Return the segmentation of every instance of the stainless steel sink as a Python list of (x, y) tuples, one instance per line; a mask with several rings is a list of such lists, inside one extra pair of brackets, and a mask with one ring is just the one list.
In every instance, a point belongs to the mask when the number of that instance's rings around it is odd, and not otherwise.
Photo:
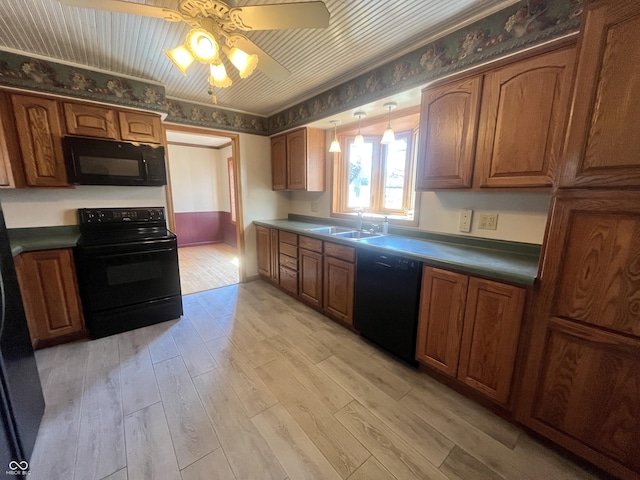
[(336, 234), (349, 233), (353, 232), (353, 229), (332, 226), (320, 227), (304, 229), (307, 231), (319, 234), (336, 235)]
[(341, 232), (332, 234), (332, 236), (356, 240), (361, 239), (376, 237), (380, 237), (381, 235), (376, 233), (372, 233), (361, 231), (349, 231), (345, 232)]

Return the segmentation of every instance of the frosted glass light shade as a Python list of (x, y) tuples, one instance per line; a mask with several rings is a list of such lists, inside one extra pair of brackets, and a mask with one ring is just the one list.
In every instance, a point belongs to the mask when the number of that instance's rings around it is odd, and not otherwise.
[(256, 67), (258, 62), (258, 58), (255, 54), (249, 55), (245, 52), (237, 47), (233, 47), (229, 52), (228, 57), (234, 66), (238, 69), (240, 77), (244, 79), (248, 77), (252, 73)]
[(395, 142), (395, 136), (394, 131), (389, 126), (384, 132), (381, 140), (381, 144), (390, 144)]
[(334, 153), (340, 153), (341, 151), (340, 145), (338, 140), (336, 139), (334, 139), (331, 144), (330, 147), (329, 152)]
[(364, 146), (364, 137), (362, 134), (358, 133), (355, 138), (354, 141), (353, 145), (357, 147), (361, 147)]
[(210, 84), (216, 87), (220, 88), (224, 88), (228, 87), (232, 85), (232, 80), (227, 74), (224, 64), (219, 60), (217, 62), (210, 64), (210, 76), (208, 80)]
[(214, 61), (218, 57), (219, 49), (217, 41), (210, 33), (203, 29), (192, 29), (187, 36), (186, 43), (194, 57), (201, 63), (209, 63)]
[(169, 51), (163, 49), (163, 52), (182, 73), (184, 75), (186, 75), (186, 69), (193, 63), (194, 59), (193, 55), (189, 51), (184, 45), (182, 45)]

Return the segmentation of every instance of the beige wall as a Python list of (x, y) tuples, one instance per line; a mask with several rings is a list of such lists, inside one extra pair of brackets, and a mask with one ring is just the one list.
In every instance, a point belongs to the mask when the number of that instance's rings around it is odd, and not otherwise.
[(226, 158), (231, 155), (229, 146), (229, 155), (223, 157), (222, 151), (210, 148), (178, 145), (169, 144), (168, 149), (169, 166), (174, 209), (175, 213), (192, 212), (230, 211), (229, 189)]
[[(449, 234), (455, 234), (538, 244), (542, 245), (551, 196), (550, 192), (534, 193), (496, 192), (422, 192), (421, 197), (419, 223), (418, 229)], [(331, 182), (333, 163), (333, 154), (327, 152), (327, 190), (321, 193), (295, 192), (291, 193), (291, 212), (304, 215), (326, 217), (330, 216), (331, 202)], [(498, 230), (478, 230), (479, 213), (483, 212), (498, 213)], [(474, 209), (471, 233), (463, 233), (458, 230), (459, 213), (463, 209)], [(318, 203), (318, 212), (311, 212), (311, 203)], [(333, 134), (328, 130), (327, 145), (329, 145)]]
[(139, 207), (147, 207), (166, 206), (165, 187), (136, 187), (94, 186), (86, 185), (73, 188), (42, 188), (4, 189), (0, 190), (0, 199), (8, 228), (72, 225), (77, 224), (77, 208)]

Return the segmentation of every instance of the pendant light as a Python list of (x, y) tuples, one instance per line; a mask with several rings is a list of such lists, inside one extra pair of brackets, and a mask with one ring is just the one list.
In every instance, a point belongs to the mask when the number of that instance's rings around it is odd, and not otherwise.
[(334, 125), (334, 138), (330, 146), (329, 152), (334, 153), (340, 153), (341, 151), (340, 145), (338, 140), (337, 137), (337, 124), (341, 122), (338, 120), (333, 120), (329, 121)]
[(387, 129), (384, 132), (381, 142), (381, 144), (390, 144), (395, 142), (395, 135), (393, 130), (390, 124), (390, 116), (391, 110), (397, 106), (397, 102), (388, 102), (383, 105), (384, 108), (388, 108), (389, 112)]
[(362, 134), (361, 133), (361, 118), (366, 115), (366, 113), (362, 111), (358, 111), (354, 113), (354, 117), (358, 117), (359, 122), (358, 127), (358, 132), (355, 138), (353, 145), (356, 147), (360, 147), (364, 146), (364, 138)]

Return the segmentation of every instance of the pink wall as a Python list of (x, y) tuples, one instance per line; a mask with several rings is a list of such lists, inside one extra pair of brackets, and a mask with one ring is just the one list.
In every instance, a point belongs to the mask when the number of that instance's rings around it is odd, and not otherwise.
[(231, 224), (230, 219), (230, 213), (218, 211), (216, 212), (189, 212), (175, 213), (175, 226), (178, 243), (180, 247), (223, 242), (236, 247), (235, 225)]

